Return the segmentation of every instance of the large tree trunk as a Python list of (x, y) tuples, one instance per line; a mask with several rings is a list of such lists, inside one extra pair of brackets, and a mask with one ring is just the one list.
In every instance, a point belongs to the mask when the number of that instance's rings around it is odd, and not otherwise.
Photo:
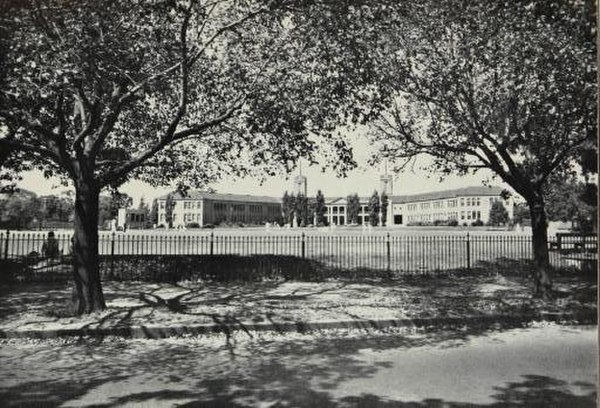
[(99, 190), (90, 182), (83, 180), (76, 181), (75, 208), (73, 262), (73, 273), (74, 283), (72, 299), (74, 311), (78, 314), (89, 313), (105, 309), (105, 302), (100, 280), (98, 248), (98, 224)]
[(544, 206), (543, 198), (540, 196), (528, 203), (530, 209), (532, 228), (532, 241), (535, 267), (534, 278), (534, 286), (535, 294), (543, 297), (547, 299), (551, 297), (552, 293), (552, 285), (550, 273), (550, 267), (548, 247), (547, 228), (547, 223)]

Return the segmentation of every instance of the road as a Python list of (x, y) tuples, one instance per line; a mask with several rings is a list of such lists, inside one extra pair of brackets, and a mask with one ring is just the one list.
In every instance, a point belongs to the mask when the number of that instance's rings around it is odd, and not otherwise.
[(62, 341), (58, 340), (6, 342), (0, 345), (0, 400), (3, 406), (32, 405), (47, 406), (255, 406), (326, 407), (330, 406), (393, 407), (538, 406), (595, 407), (597, 327), (565, 327), (551, 325), (533, 328), (496, 331), (441, 331), (425, 334), (328, 332), (310, 335), (292, 334), (257, 334), (251, 339), (244, 332), (227, 339), (223, 336), (200, 338), (149, 340)]

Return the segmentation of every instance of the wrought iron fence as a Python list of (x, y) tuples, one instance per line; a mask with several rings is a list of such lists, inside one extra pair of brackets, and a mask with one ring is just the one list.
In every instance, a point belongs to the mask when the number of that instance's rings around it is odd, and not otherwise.
[[(327, 266), (348, 269), (367, 268), (402, 272), (438, 271), (464, 268), (468, 269), (487, 263), (501, 263), (510, 260), (531, 260), (533, 256), (531, 237), (527, 235), (475, 235), (467, 234), (424, 236), (379, 234), (357, 235), (311, 234), (300, 233), (284, 235), (280, 234), (251, 234), (241, 235), (217, 233), (190, 234), (182, 232), (173, 234), (157, 233), (101, 233), (99, 237), (99, 252), (104, 258), (146, 255), (278, 255), (293, 256), (318, 261)], [(597, 237), (593, 235), (562, 234), (549, 240), (550, 259), (551, 265), (558, 268), (570, 267), (583, 268), (596, 263)], [(30, 264), (43, 260), (42, 248), (48, 233), (38, 232), (15, 232), (7, 231), (0, 233), (0, 259), (27, 259)], [(72, 250), (70, 233), (56, 233), (59, 249), (59, 258), (67, 258)]]

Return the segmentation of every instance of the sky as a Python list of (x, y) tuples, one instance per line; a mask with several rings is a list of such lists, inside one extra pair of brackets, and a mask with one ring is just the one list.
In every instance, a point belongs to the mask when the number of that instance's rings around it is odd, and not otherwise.
[[(370, 196), (374, 190), (380, 190), (379, 176), (384, 172), (377, 168), (364, 165), (349, 173), (346, 178), (338, 178), (333, 171), (322, 173), (320, 168), (303, 166), (303, 173), (307, 178), (307, 191), (309, 196), (314, 196), (319, 188), (326, 197), (345, 196), (352, 193), (357, 193), (362, 196)], [(444, 190), (469, 186), (481, 185), (485, 178), (481, 175), (461, 177), (451, 176), (440, 182), (438, 176), (417, 169), (413, 171), (407, 170), (393, 176), (393, 195), (403, 195)], [(248, 194), (281, 197), (286, 190), (292, 192), (294, 187), (293, 178), (297, 173), (269, 178), (261, 184), (259, 180), (250, 177), (241, 179), (227, 178), (210, 186), (220, 193)], [(58, 194), (66, 189), (59, 184), (58, 180), (46, 179), (38, 171), (23, 173), (23, 181), (19, 183), (19, 187), (32, 191), (39, 195)], [(132, 181), (123, 185), (119, 190), (133, 197), (135, 206), (143, 196), (147, 203), (157, 197), (172, 191), (173, 187), (155, 188), (139, 181)], [(494, 180), (491, 184), (506, 187), (500, 180)]]

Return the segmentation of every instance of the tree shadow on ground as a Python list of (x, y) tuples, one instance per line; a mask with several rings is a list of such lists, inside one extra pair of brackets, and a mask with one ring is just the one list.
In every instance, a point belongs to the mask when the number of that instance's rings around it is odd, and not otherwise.
[[(330, 392), (348, 381), (373, 377), (379, 370), (391, 367), (391, 361), (374, 362), (359, 358), (360, 350), (368, 349), (380, 351), (428, 346), (463, 345), (472, 336), (485, 336), (492, 332), (487, 329), (465, 331), (440, 331), (422, 336), (362, 336), (358, 338), (293, 338), (280, 341), (269, 339), (241, 342), (235, 355), (231, 355), (223, 344), (207, 345), (201, 342), (127, 341), (82, 341), (40, 351), (27, 350), (21, 355), (16, 351), (4, 365), (5, 375), (11, 373), (12, 381), (0, 380), (0, 398), (6, 406), (54, 405), (112, 407), (135, 403), (157, 406), (181, 406), (240, 407), (244, 406), (345, 407), (413, 407), (417, 408), (466, 407), (595, 407), (596, 396), (594, 384), (570, 383), (547, 376), (523, 375), (523, 381), (496, 385), (490, 393), (494, 402), (481, 405), (435, 399), (416, 401), (391, 400), (377, 394), (364, 394), (335, 398)], [(570, 385), (578, 387), (582, 392), (575, 394)], [(40, 367), (42, 360), (49, 366)]]

